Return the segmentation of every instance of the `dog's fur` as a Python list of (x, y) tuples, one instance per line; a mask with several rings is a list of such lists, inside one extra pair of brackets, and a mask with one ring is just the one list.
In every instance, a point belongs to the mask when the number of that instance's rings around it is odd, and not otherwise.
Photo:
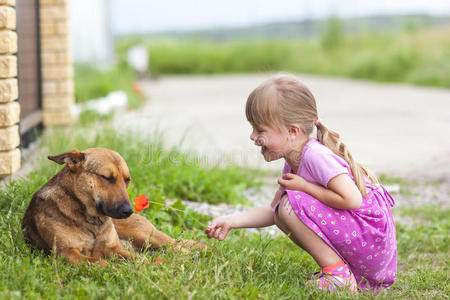
[[(130, 240), (134, 249), (155, 248), (176, 242), (173, 238), (158, 230), (145, 218), (133, 213), (128, 194), (127, 188), (130, 178), (129, 170), (123, 158), (116, 152), (103, 148), (91, 148), (81, 152), (75, 149), (69, 152), (47, 158), (57, 163), (66, 165), (38, 191), (33, 196), (22, 221), (22, 226), (25, 230), (27, 239), (34, 247), (47, 251), (54, 250), (56, 255), (61, 255), (67, 258), (70, 264), (74, 265), (81, 261), (98, 262), (104, 266), (104, 259), (114, 254), (125, 259), (130, 258), (130, 253), (123, 249), (120, 240)], [(186, 250), (182, 247), (206, 248), (206, 245), (192, 241), (185, 241), (178, 249)]]

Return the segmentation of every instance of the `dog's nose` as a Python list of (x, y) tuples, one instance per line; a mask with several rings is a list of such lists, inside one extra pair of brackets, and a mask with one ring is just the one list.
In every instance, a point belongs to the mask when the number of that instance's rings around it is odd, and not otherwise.
[(126, 218), (130, 216), (133, 212), (132, 208), (130, 204), (126, 203), (127, 204), (121, 205), (118, 209), (118, 211), (120, 215), (122, 218)]

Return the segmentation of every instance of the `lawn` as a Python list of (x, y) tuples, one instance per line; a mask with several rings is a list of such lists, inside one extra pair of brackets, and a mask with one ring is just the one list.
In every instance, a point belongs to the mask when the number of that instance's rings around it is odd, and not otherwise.
[[(81, 150), (95, 145), (113, 149), (121, 153), (128, 163), (132, 178), (129, 193), (131, 199), (140, 194), (147, 194), (154, 203), (142, 213), (162, 230), (177, 238), (193, 238), (207, 243), (216, 248), (214, 252), (194, 252), (190, 255), (180, 254), (169, 248), (142, 254), (136, 254), (131, 261), (111, 261), (104, 270), (94, 266), (81, 265), (71, 268), (64, 259), (33, 252), (25, 243), (20, 226), (20, 221), (33, 193), (61, 167), (43, 158), (39, 158), (39, 168), (24, 179), (15, 181), (0, 190), (0, 299), (41, 298), (93, 299), (296, 299), (304, 298), (317, 299), (326, 297), (325, 293), (306, 287), (305, 283), (317, 267), (309, 256), (283, 236), (272, 238), (255, 234), (248, 234), (243, 230), (236, 230), (223, 242), (208, 240), (203, 231), (210, 218), (186, 209), (178, 200), (171, 208), (166, 203), (166, 199), (189, 199), (195, 201), (241, 203), (246, 201), (242, 193), (245, 189), (258, 187), (266, 174), (259, 172), (254, 178), (254, 172), (242, 167), (232, 166), (224, 168), (202, 164), (200, 159), (192, 154), (181, 153), (175, 149), (166, 149), (158, 139), (147, 140), (118, 134), (109, 129), (108, 123), (91, 123), (70, 128), (49, 130), (43, 135), (42, 147), (47, 153), (56, 154), (76, 147)], [(408, 218), (412, 222), (397, 222), (399, 257), (399, 279), (380, 299), (417, 299), (428, 298), (445, 299), (449, 294), (448, 250), (449, 212), (447, 208), (426, 206), (413, 208), (394, 208), (394, 213), (403, 219)], [(329, 299), (341, 299), (351, 297), (344, 292), (332, 295)], [(359, 295), (352, 298), (373, 298), (367, 295)], [(93, 133), (87, 137), (85, 132)]]

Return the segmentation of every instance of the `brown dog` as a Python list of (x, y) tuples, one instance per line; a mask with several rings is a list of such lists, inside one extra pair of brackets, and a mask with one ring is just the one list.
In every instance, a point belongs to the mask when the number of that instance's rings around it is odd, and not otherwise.
[[(57, 255), (65, 256), (72, 265), (76, 264), (81, 261), (99, 262), (103, 265), (104, 259), (114, 254), (125, 259), (130, 258), (130, 253), (123, 248), (119, 239), (130, 240), (135, 250), (141, 250), (147, 247), (153, 248), (176, 243), (174, 239), (158, 230), (145, 218), (133, 213), (127, 190), (130, 179), (129, 170), (123, 158), (116, 152), (103, 148), (92, 148), (81, 152), (76, 149), (59, 155), (47, 157), (57, 163), (66, 165), (38, 191), (33, 196), (22, 221), (22, 226), (25, 230), (27, 239), (32, 245), (47, 252), (53, 249)], [(192, 241), (188, 241), (177, 248), (186, 250), (182, 247), (206, 248), (206, 245)]]

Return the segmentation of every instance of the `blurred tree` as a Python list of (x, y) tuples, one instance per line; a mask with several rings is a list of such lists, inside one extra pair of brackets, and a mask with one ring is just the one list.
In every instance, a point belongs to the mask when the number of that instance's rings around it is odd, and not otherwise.
[(326, 21), (323, 28), (320, 41), (322, 46), (325, 50), (331, 50), (336, 49), (340, 47), (344, 40), (344, 35), (342, 23), (339, 18), (335, 16), (330, 16)]

